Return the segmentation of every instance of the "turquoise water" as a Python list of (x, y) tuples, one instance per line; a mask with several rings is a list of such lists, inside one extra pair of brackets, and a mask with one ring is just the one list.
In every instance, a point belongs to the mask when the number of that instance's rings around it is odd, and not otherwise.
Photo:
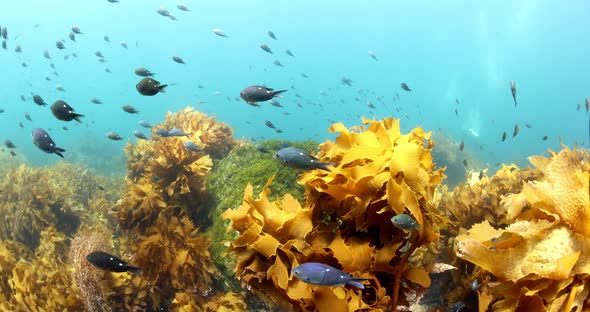
[[(34, 164), (47, 164), (59, 161), (59, 157), (41, 152), (31, 142), (30, 133), (33, 128), (52, 128), (51, 134), (57, 145), (68, 150), (82, 145), (92, 157), (107, 159), (121, 155), (125, 141), (110, 141), (104, 136), (109, 130), (133, 141), (132, 130), (141, 128), (137, 123), (141, 118), (155, 124), (163, 120), (164, 114), (190, 105), (229, 124), (235, 129), (237, 138), (302, 140), (313, 139), (321, 142), (333, 136), (325, 132), (332, 121), (341, 121), (350, 126), (360, 123), (359, 116), (380, 118), (390, 116), (402, 119), (402, 128), (407, 131), (416, 126), (435, 131), (443, 129), (484, 162), (514, 162), (525, 166), (527, 156), (560, 149), (559, 136), (566, 145), (589, 144), (588, 116), (584, 108), (584, 99), (590, 96), (590, 42), (588, 38), (590, 2), (584, 0), (566, 1), (292, 1), (185, 1), (191, 12), (176, 10), (176, 2), (125, 0), (115, 5), (104, 0), (80, 1), (60, 1), (20, 0), (3, 3), (0, 15), (0, 26), (8, 29), (8, 50), (0, 49), (1, 86), (0, 107), (6, 111), (0, 115), (2, 139), (11, 139), (17, 146), (16, 153)], [(266, 103), (257, 109), (235, 99), (243, 88), (255, 84), (263, 84), (276, 89), (289, 89), (280, 101), (284, 109)], [(61, 98), (85, 116), (81, 125), (55, 120), (48, 107), (36, 106), (31, 99), (31, 94), (40, 94), (49, 105)], [(141, 65), (158, 74), (154, 77), (162, 83), (170, 83), (166, 93), (150, 97), (141, 96), (134, 87), (140, 79), (133, 71)], [(79, 25), (83, 33), (73, 43), (68, 37), (72, 25)], [(142, 112), (139, 116), (126, 114), (120, 107), (129, 103)], [(516, 81), (518, 106), (514, 107), (510, 91), (510, 80)], [(174, 21), (155, 12), (162, 5), (178, 18)], [(279, 134), (263, 125), (268, 119), (285, 132)], [(211, 32), (213, 28), (222, 28), (229, 38), (218, 37)], [(275, 53), (271, 55), (258, 48), (261, 43), (267, 43)], [(98, 63), (94, 51), (101, 51), (108, 63)], [(175, 55), (182, 56), (187, 65), (177, 64), (170, 59)], [(339, 83), (342, 77), (353, 79), (352, 88)], [(511, 140), (514, 124), (520, 124), (520, 134)], [(57, 50), (55, 42), (64, 39), (66, 50)], [(409, 93), (400, 89), (401, 81), (413, 88)], [(105, 104), (97, 105), (89, 102), (94, 96)], [(43, 50), (48, 50), (53, 60), (43, 58)], [(22, 55), (13, 51), (17, 44), (22, 45)], [(79, 56), (64, 61), (64, 55), (73, 53)], [(274, 40), (266, 35), (271, 29), (279, 40)], [(67, 92), (56, 91), (56, 84), (62, 85)], [(30, 113), (33, 122), (24, 119), (24, 112)], [(508, 136), (507, 142), (500, 142), (504, 130)], [(54, 64), (59, 77), (54, 76), (50, 63)], [(296, 57), (285, 55), (285, 49), (291, 50)], [(128, 50), (121, 46), (120, 41), (128, 42)], [(272, 65), (278, 59), (285, 67)], [(367, 106), (368, 101), (377, 106), (373, 110)], [(368, 56), (372, 50), (379, 61)], [(401, 100), (392, 102), (396, 92)], [(103, 40), (104, 35), (110, 36), (110, 43)]]

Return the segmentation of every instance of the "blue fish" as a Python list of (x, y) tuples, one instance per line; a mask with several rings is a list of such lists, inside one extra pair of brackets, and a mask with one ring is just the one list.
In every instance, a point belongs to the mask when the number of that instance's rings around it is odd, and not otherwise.
[(156, 131), (156, 135), (160, 136), (161, 137), (169, 137), (172, 135), (170, 135), (168, 130), (163, 129), (159, 129)]
[(173, 129), (168, 130), (168, 135), (171, 136), (187, 136), (190, 135), (186, 133), (181, 130), (176, 128), (171, 128)]
[(358, 278), (352, 277), (352, 275), (341, 271), (331, 266), (322, 263), (312, 262), (308, 262), (300, 265), (292, 270), (292, 274), (302, 281), (309, 284), (324, 286), (342, 286), (346, 284), (362, 289), (366, 288), (361, 282), (370, 279), (364, 278)]
[(65, 152), (65, 149), (57, 147), (55, 143), (49, 135), (45, 130), (40, 128), (37, 128), (33, 130), (31, 135), (33, 140), (34, 145), (43, 151), (47, 153), (54, 153), (63, 158), (64, 158), (62, 153)]
[(331, 171), (327, 167), (335, 165), (335, 163), (329, 162), (321, 162), (315, 157), (300, 149), (292, 147), (285, 147), (278, 151), (273, 157), (279, 161), (284, 165), (291, 168), (298, 169), (306, 170), (319, 169), (327, 171)]
[(398, 214), (391, 218), (391, 223), (392, 221), (393, 225), (403, 230), (409, 230), (407, 231), (415, 230), (419, 229), (420, 225), (410, 216), (406, 214)]
[(183, 146), (187, 149), (194, 152), (201, 152), (202, 150), (194, 143), (190, 141), (188, 141), (183, 143)]
[(124, 261), (108, 253), (101, 251), (94, 251), (87, 255), (86, 258), (88, 262), (101, 269), (113, 272), (131, 272), (137, 274), (141, 274), (142, 270), (141, 268), (136, 267), (129, 265)]

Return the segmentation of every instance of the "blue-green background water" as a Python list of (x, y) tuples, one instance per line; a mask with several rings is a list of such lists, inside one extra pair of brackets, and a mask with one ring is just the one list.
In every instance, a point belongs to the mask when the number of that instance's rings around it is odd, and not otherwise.
[[(405, 132), (416, 126), (435, 131), (443, 129), (484, 162), (514, 162), (526, 166), (526, 156), (560, 149), (559, 136), (569, 147), (576, 143), (589, 147), (588, 118), (584, 108), (584, 99), (590, 96), (590, 41), (588, 37), (590, 4), (587, 0), (560, 1), (276, 1), (185, 1), (191, 12), (181, 12), (173, 1), (125, 0), (113, 5), (105, 0), (73, 1), (20, 0), (3, 2), (0, 14), (0, 26), (8, 28), (8, 50), (0, 50), (0, 107), (6, 111), (0, 115), (2, 139), (11, 139), (17, 146), (16, 153), (36, 165), (58, 162), (60, 157), (43, 153), (31, 143), (30, 131), (37, 127), (54, 129), (50, 132), (57, 145), (69, 151), (84, 146), (92, 157), (107, 159), (121, 154), (124, 143), (107, 140), (104, 133), (114, 130), (129, 140), (133, 129), (142, 129), (137, 123), (141, 118), (154, 124), (163, 120), (165, 113), (190, 105), (229, 124), (235, 129), (237, 138), (277, 138), (291, 140), (313, 139), (321, 142), (333, 136), (325, 132), (332, 121), (342, 121), (348, 126), (360, 124), (359, 116), (400, 118)], [(284, 109), (266, 103), (257, 109), (235, 99), (243, 88), (255, 84), (263, 84), (276, 89), (290, 89), (280, 101)], [(65, 100), (85, 117), (80, 125), (55, 120), (48, 107), (36, 106), (31, 99), (31, 94), (40, 94), (50, 106), (57, 99)], [(157, 73), (155, 78), (163, 83), (173, 83), (164, 94), (148, 97), (139, 95), (134, 86), (141, 79), (132, 72), (141, 65)], [(79, 25), (83, 33), (73, 42), (67, 38), (72, 25)], [(140, 116), (126, 114), (120, 107), (129, 103), (142, 112)], [(162, 5), (178, 18), (176, 22), (155, 12)], [(510, 80), (516, 81), (518, 106), (514, 107), (510, 91)], [(263, 125), (268, 119), (285, 132), (279, 134)], [(211, 33), (213, 28), (222, 28), (229, 37), (224, 39)], [(258, 47), (265, 42), (275, 51), (271, 56)], [(343, 76), (353, 79), (352, 88), (339, 83)], [(170, 60), (173, 55), (181, 56), (188, 64), (182, 65)], [(399, 89), (400, 82), (406, 82), (413, 90), (409, 93)], [(108, 62), (101, 64), (93, 53), (99, 50)], [(520, 135), (510, 139), (515, 123), (520, 125)], [(54, 42), (64, 39), (66, 48), (58, 51)], [(17, 43), (23, 46), (23, 54), (13, 52)], [(48, 50), (54, 60), (43, 58), (43, 50)], [(97, 105), (89, 102), (94, 96), (105, 104)], [(23, 119), (25, 111), (31, 114), (33, 123)], [(64, 55), (73, 53), (79, 56), (64, 61)], [(266, 35), (271, 29), (279, 40), (274, 40)], [(505, 143), (500, 141), (504, 130), (509, 135)], [(56, 84), (64, 86), (66, 93), (55, 90)], [(60, 77), (54, 76), (50, 63), (54, 64)], [(369, 58), (368, 51), (373, 51), (379, 60)], [(121, 48), (120, 41), (128, 42), (129, 49)], [(286, 56), (285, 49), (291, 50), (296, 57)], [(285, 68), (272, 64), (278, 59)], [(369, 109), (367, 102), (373, 103), (377, 109)], [(470, 128), (479, 133), (478, 137), (471, 135)], [(401, 101), (392, 102), (397, 92)], [(105, 35), (110, 37), (110, 44), (102, 39)]]

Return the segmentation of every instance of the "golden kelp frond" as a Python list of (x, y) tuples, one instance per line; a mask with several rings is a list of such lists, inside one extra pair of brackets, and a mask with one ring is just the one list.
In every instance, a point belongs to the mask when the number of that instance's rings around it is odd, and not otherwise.
[(146, 140), (138, 140), (136, 144), (127, 144), (124, 149), (125, 154), (127, 158), (127, 180), (134, 182), (143, 177), (148, 167), (148, 165), (155, 154), (155, 146), (152, 141)]
[(5, 240), (0, 242), (0, 302), (8, 302), (8, 296), (11, 292), (9, 281), (12, 275), (12, 271), (20, 259), (27, 261), (31, 260), (34, 254), (23, 244), (15, 241)]
[(198, 294), (179, 292), (176, 295), (169, 308), (170, 311), (187, 312), (244, 312), (248, 311), (245, 303), (243, 294), (230, 292), (224, 294), (220, 294), (210, 299), (204, 304), (199, 304), (204, 299), (200, 299)]
[(35, 256), (29, 261), (20, 259), (12, 269), (12, 276), (9, 281), (10, 289), (6, 294), (7, 300), (0, 302), (0, 308), (4, 311), (22, 311), (22, 307), (26, 307), (31, 311), (67, 311), (80, 310), (81, 306), (76, 289), (71, 287), (73, 282), (68, 273), (64, 268), (67, 256), (66, 236), (52, 227), (49, 227), (41, 233), (41, 239), (39, 247), (35, 252)]
[(233, 129), (229, 126), (223, 123), (216, 121), (214, 117), (207, 117), (206, 114), (196, 111), (192, 107), (188, 107), (176, 113), (167, 112), (166, 120), (152, 129), (153, 136), (158, 129), (168, 129), (176, 128), (181, 130), (189, 135), (186, 137), (180, 138), (183, 142), (190, 141), (197, 145), (207, 154), (216, 159), (224, 157), (234, 147), (239, 143), (233, 137)]
[[(141, 277), (149, 282), (153, 291), (150, 292), (151, 302), (158, 302), (168, 298), (174, 298), (175, 291), (208, 293), (211, 289), (212, 280), (219, 275), (213, 264), (209, 251), (211, 244), (209, 236), (198, 233), (198, 230), (187, 217), (179, 218), (172, 213), (162, 214), (140, 239), (130, 247), (134, 254), (135, 264), (143, 269)], [(202, 295), (200, 303), (206, 302)]]
[(494, 298), (499, 298), (494, 304), (494, 310), (503, 311), (527, 306), (549, 311), (569, 311), (573, 309), (581, 311), (590, 290), (590, 252), (590, 203), (588, 196), (590, 169), (588, 152), (584, 150), (571, 150), (566, 147), (558, 153), (553, 153), (549, 159), (537, 156), (529, 158), (541, 174), (534, 174), (534, 179), (521, 178), (522, 184), (521, 190), (503, 197), (501, 205), (495, 212), (506, 215), (507, 228), (493, 227), (487, 221), (475, 225), (466, 233), (457, 237), (456, 251), (458, 256), (475, 264), (495, 276), (498, 282), (489, 284), (489, 291)]
[(103, 278), (107, 274), (105, 271), (95, 268), (92, 264), (87, 261), (86, 256), (95, 251), (99, 251), (112, 252), (113, 248), (111, 238), (112, 234), (103, 226), (80, 229), (72, 241), (69, 252), (69, 263), (73, 268), (72, 277), (80, 293), (80, 299), (82, 300), (85, 311), (92, 312), (113, 311), (111, 306), (107, 300), (107, 295), (102, 282)]

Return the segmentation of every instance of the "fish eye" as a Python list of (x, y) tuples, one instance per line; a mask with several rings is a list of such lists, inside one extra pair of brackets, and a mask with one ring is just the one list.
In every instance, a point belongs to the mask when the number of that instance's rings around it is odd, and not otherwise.
[(305, 277), (304, 280), (308, 282), (312, 281), (311, 280), (309, 277)]

